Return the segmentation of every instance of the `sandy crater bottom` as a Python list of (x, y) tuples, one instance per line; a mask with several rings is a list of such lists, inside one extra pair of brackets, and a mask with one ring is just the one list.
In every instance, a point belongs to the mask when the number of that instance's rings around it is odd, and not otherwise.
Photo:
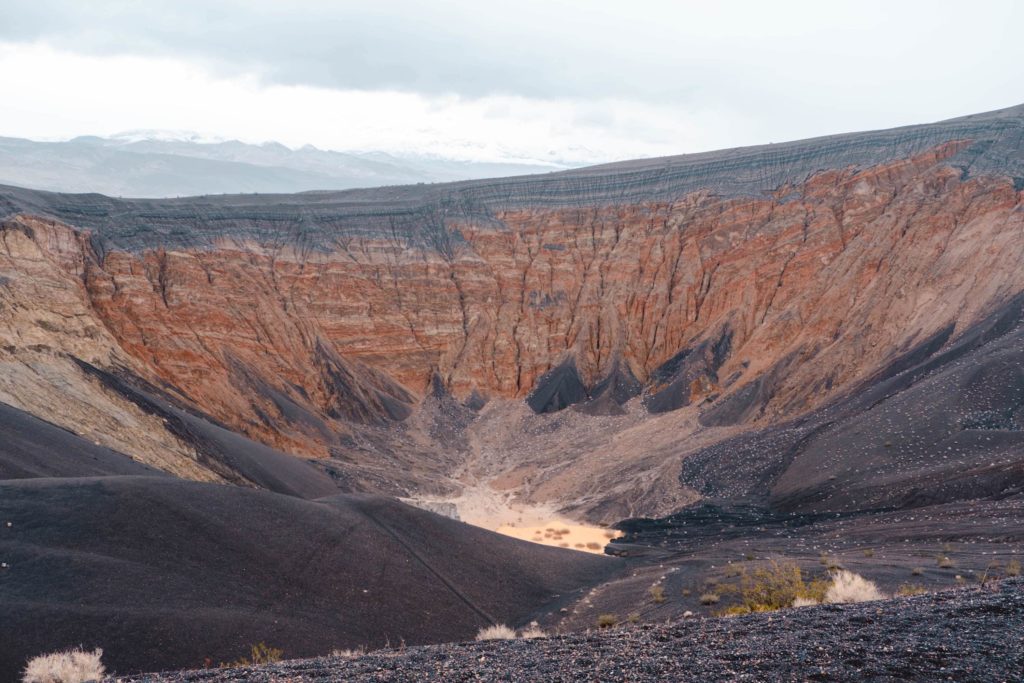
[(567, 548), (584, 552), (603, 554), (605, 545), (612, 539), (622, 534), (617, 530), (582, 523), (567, 518), (550, 505), (528, 505), (513, 501), (509, 494), (495, 490), (487, 486), (475, 486), (465, 489), (459, 497), (442, 499), (410, 499), (405, 501), (432, 510), (449, 509), (453, 507), (461, 521), (522, 540), (555, 547)]

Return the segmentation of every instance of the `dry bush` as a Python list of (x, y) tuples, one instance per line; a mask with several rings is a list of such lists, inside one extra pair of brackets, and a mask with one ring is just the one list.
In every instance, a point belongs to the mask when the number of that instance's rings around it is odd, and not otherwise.
[(1015, 577), (1020, 576), (1021, 572), (1021, 563), (1018, 559), (1014, 558), (1007, 563), (1005, 572), (1007, 577)]
[(336, 649), (331, 652), (331, 656), (349, 659), (362, 656), (367, 653), (365, 647), (361, 646), (354, 649)]
[(872, 558), (874, 555), (874, 550), (870, 548), (866, 548), (865, 550), (864, 548), (862, 552), (865, 558)]
[(725, 589), (737, 595), (738, 603), (725, 611), (731, 614), (771, 611), (791, 607), (797, 599), (817, 603), (822, 602), (829, 585), (825, 580), (805, 580), (803, 573), (796, 564), (773, 562), (769, 565), (760, 567), (750, 572), (744, 571), (738, 584)]
[(791, 607), (796, 608), (806, 607), (811, 606), (815, 606), (820, 604), (818, 601), (812, 598), (802, 597), (802, 596), (794, 599)]
[(525, 628), (520, 633), (520, 638), (527, 639), (546, 638), (547, 634), (542, 630), (537, 622), (533, 621)]
[(476, 635), (476, 641), (499, 640), (508, 640), (515, 639), (516, 635), (514, 630), (503, 624), (497, 624), (481, 628)]
[(913, 576), (920, 576), (924, 574), (924, 569), (921, 567), (914, 567), (911, 572)]
[(947, 556), (943, 555), (937, 556), (937, 564), (939, 568), (946, 569), (952, 568), (954, 565), (953, 561)]
[(597, 619), (597, 626), (602, 629), (614, 627), (618, 622), (617, 616), (613, 614), (600, 614)]
[(221, 668), (232, 667), (244, 667), (262, 665), (275, 663), (282, 660), (283, 650), (269, 646), (262, 642), (250, 647), (250, 657), (243, 657), (226, 664), (221, 664)]
[(89, 653), (78, 648), (65, 651), (57, 652), (38, 656), (29, 661), (23, 674), (22, 683), (84, 683), (88, 681), (98, 681), (105, 676), (105, 668), (101, 661), (102, 649), (97, 649)]
[(910, 596), (926, 594), (927, 592), (926, 588), (918, 584), (903, 584), (898, 587), (896, 595), (901, 596)]
[(640, 620), (640, 614), (637, 612), (632, 612), (627, 615), (627, 622), (634, 624), (638, 623)]
[(721, 600), (720, 596), (716, 593), (712, 593), (708, 592), (710, 593), (705, 593), (700, 596), (700, 603), (703, 605), (712, 605), (716, 604)]
[(666, 598), (665, 597), (665, 592), (663, 586), (659, 585), (653, 585), (649, 590), (650, 595), (653, 602), (657, 604), (665, 603)]
[(852, 572), (845, 570), (840, 570), (832, 575), (832, 583), (826, 592), (824, 602), (831, 603), (852, 603), (879, 600), (886, 598), (879, 590), (876, 584)]

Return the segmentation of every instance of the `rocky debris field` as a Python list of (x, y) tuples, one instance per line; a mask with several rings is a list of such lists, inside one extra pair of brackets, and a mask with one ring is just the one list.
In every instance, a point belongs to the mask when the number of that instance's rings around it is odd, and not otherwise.
[(811, 607), (728, 618), (690, 618), (664, 625), (645, 624), (534, 640), (493, 641), (377, 651), (353, 658), (332, 657), (293, 661), (260, 667), (156, 674), (128, 679), (133, 683), (260, 681), (643, 681), (666, 680), (721, 681), (907, 681), (1019, 681), (1024, 671), (1024, 580), (1012, 579), (988, 586), (879, 602)]

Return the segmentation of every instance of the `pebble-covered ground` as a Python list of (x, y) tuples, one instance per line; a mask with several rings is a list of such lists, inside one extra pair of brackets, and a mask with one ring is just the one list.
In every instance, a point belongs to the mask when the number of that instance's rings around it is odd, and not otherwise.
[(690, 618), (664, 625), (645, 624), (534, 640), (495, 641), (379, 651), (348, 659), (337, 657), (290, 661), (263, 667), (156, 674), (132, 678), (135, 683), (314, 681), (764, 681), (1024, 681), (1024, 580), (1012, 579), (988, 586), (878, 602), (811, 607), (729, 618)]

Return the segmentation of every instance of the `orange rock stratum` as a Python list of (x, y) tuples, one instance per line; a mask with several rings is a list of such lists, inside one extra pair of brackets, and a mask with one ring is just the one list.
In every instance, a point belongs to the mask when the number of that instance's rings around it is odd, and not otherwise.
[(536, 503), (550, 503), (605, 521), (625, 515), (665, 513), (702, 493), (679, 482), (680, 464), (691, 452), (730, 437), (798, 417), (848, 394), (907, 352), (928, 343), (947, 345), (1024, 289), (1023, 112), (1019, 109), (927, 126), (516, 179), (342, 193), (126, 201), (0, 188), (0, 380), (0, 399), (155, 466), (189, 478), (261, 483), (210, 455), (204, 442), (140, 394), (297, 457), (312, 459), (343, 488), (443, 498), (480, 485)]

